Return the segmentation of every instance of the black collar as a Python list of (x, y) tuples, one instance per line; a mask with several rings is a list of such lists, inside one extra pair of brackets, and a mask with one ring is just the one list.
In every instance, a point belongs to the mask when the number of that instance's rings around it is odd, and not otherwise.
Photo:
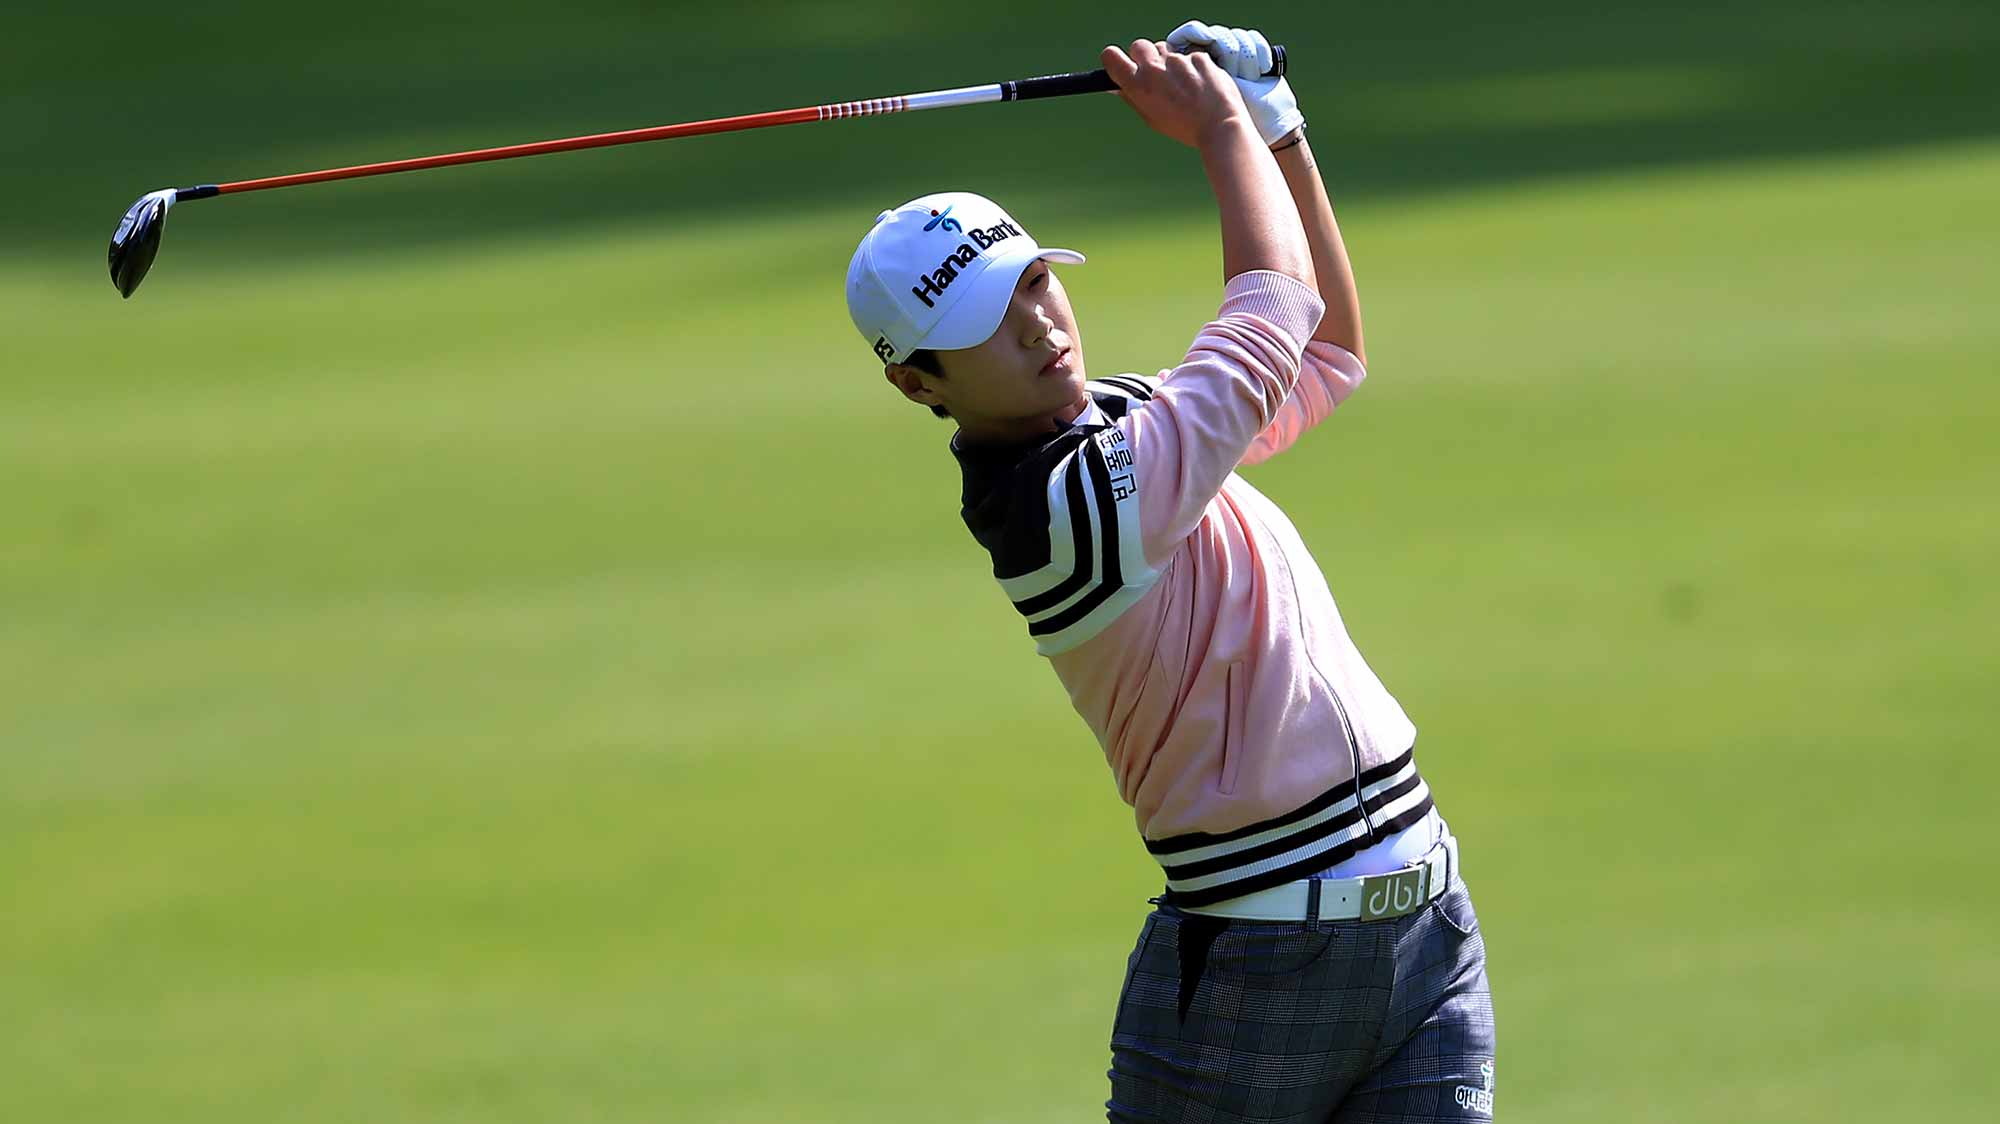
[(1012, 476), (1017, 467), (1058, 443), (1068, 444), (1065, 440), (1077, 431), (1079, 425), (1089, 427), (1095, 418), (1094, 401), (1072, 421), (1057, 423), (1051, 431), (1018, 440), (1002, 442), (969, 442), (962, 439), (962, 432), (954, 434), (948, 446), (962, 469), (962, 510), (969, 512), (995, 493)]
[(1040, 449), (1066, 432), (1074, 424), (1066, 422), (1048, 432), (1013, 441), (999, 442), (967, 442), (962, 432), (954, 434), (949, 443), (950, 450), (963, 469), (968, 472), (1010, 467), (1034, 451)]
[(962, 431), (955, 432), (949, 443), (951, 452), (968, 475), (976, 471), (990, 471), (1013, 466), (1029, 454), (1040, 449), (1061, 438), (1079, 425), (1089, 426), (1103, 423), (1104, 419), (1097, 416), (1097, 404), (1094, 397), (1087, 397), (1085, 407), (1070, 421), (1057, 422), (1051, 431), (1017, 440), (1004, 442), (967, 442)]

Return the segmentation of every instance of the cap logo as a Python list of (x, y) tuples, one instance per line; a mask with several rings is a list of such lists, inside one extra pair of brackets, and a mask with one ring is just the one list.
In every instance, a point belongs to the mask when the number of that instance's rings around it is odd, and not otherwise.
[(878, 336), (873, 345), (873, 350), (876, 356), (885, 364), (890, 362), (895, 350), (885, 336)]
[(949, 216), (954, 205), (949, 204), (941, 211), (931, 210), (932, 219), (922, 228), (926, 232), (940, 228), (946, 231), (955, 233), (962, 232), (962, 226), (959, 221)]
[[(1021, 229), (1008, 220), (987, 228), (975, 228), (968, 236), (971, 241), (961, 243), (941, 260), (937, 268), (919, 278), (919, 284), (911, 288), (911, 292), (928, 308), (935, 308), (935, 301), (960, 275), (961, 267), (971, 264), (978, 257), (979, 252), (1011, 237), (1023, 235)], [(935, 221), (944, 220), (941, 213)], [(956, 226), (956, 220), (949, 220)]]

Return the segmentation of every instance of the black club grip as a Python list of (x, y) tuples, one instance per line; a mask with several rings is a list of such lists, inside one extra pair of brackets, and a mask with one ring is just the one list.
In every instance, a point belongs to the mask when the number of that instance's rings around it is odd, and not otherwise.
[[(1113, 91), (1117, 87), (1104, 69), (1085, 72), (1077, 72), (1001, 82), (1003, 101), (1015, 101)], [(1284, 77), (1286, 70), (1286, 51), (1282, 45), (1272, 45), (1273, 68), (1265, 74), (1266, 78)]]

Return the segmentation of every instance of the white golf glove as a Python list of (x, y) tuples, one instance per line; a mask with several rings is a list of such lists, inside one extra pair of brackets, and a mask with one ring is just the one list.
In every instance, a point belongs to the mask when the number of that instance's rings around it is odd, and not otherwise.
[(1273, 57), (1268, 39), (1259, 31), (1209, 25), (1198, 21), (1188, 21), (1173, 31), (1166, 40), (1170, 48), (1204, 50), (1235, 80), (1254, 124), (1266, 145), (1272, 145), (1305, 123), (1289, 84), (1283, 77), (1273, 79), (1262, 77), (1272, 67)]

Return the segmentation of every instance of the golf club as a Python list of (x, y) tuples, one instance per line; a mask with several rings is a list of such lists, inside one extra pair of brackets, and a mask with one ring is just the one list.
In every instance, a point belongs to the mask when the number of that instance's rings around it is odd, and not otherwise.
[[(168, 210), (177, 203), (245, 192), (673, 138), (913, 111), (1111, 91), (1117, 88), (1106, 71), (1099, 69), (936, 91), (836, 103), (408, 159), (219, 184), (153, 191), (142, 196), (127, 210), (111, 240), (108, 255), (111, 278), (123, 297), (129, 298), (143, 280), (157, 255)], [(1285, 49), (1272, 46), (1273, 67), (1266, 77), (1282, 77), (1285, 72)]]

